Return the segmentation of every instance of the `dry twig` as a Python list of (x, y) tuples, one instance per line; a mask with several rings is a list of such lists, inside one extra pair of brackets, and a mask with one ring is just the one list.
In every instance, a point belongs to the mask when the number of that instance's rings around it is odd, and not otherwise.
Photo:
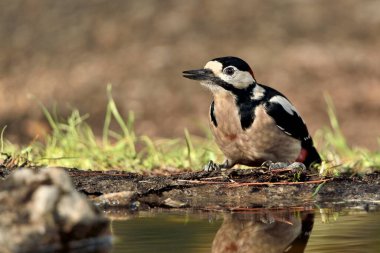
[(235, 187), (247, 186), (251, 186), (270, 185), (291, 185), (310, 184), (317, 184), (322, 183), (333, 180), (331, 179), (324, 179), (320, 180), (316, 180), (301, 182), (258, 182), (240, 183), (235, 183), (228, 186), (229, 187), (233, 188)]

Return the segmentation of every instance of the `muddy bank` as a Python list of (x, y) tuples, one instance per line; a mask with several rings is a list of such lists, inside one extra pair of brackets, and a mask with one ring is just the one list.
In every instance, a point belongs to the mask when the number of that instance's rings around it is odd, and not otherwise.
[[(88, 196), (98, 205), (104, 208), (111, 207), (126, 207), (134, 210), (158, 207), (193, 208), (207, 210), (234, 210), (264, 207), (280, 207), (317, 205), (327, 205), (334, 202), (343, 202), (359, 204), (380, 203), (380, 173), (376, 172), (361, 176), (353, 176), (345, 175), (335, 178), (319, 178), (316, 174), (285, 171), (272, 172), (258, 169), (237, 169), (221, 172), (192, 172), (176, 174), (168, 176), (154, 175), (145, 175), (134, 173), (115, 171), (102, 172), (98, 171), (83, 171), (75, 169), (65, 169), (71, 177), (75, 188)], [(10, 172), (7, 168), (0, 168), (0, 178), (6, 178)], [(295, 182), (296, 179), (303, 182)]]

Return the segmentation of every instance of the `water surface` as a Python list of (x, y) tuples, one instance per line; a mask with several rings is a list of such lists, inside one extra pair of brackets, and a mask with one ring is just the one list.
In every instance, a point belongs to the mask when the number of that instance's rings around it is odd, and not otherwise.
[(122, 217), (112, 221), (111, 227), (115, 240), (112, 253), (141, 252), (234, 252), (306, 252), (311, 253), (332, 252), (380, 253), (380, 211), (366, 211), (358, 209), (345, 209), (337, 211), (330, 209), (319, 209), (304, 211), (264, 210), (233, 213), (203, 212), (195, 213), (190, 211), (152, 212), (141, 212), (135, 215)]

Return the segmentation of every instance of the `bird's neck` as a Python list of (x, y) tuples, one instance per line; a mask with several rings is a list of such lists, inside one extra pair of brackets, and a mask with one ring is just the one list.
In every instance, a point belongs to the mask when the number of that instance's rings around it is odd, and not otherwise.
[(235, 97), (234, 93), (231, 92), (224, 89), (221, 89), (216, 92), (213, 92), (213, 96), (215, 101), (227, 99), (225, 98), (231, 98)]
[(234, 88), (232, 89), (218, 89), (214, 91), (213, 92), (214, 100), (216, 100), (219, 98), (234, 97), (236, 101), (245, 101), (247, 102), (251, 100), (251, 97), (255, 88), (258, 85), (255, 83), (253, 83), (247, 87), (243, 89)]
[(211, 106), (210, 112), (211, 116), (211, 120), (215, 126), (219, 129), (219, 131), (225, 135), (232, 135), (237, 134), (237, 132), (241, 131), (239, 109), (236, 105), (236, 97), (230, 92), (225, 91), (225, 92), (214, 93), (214, 100)]
[[(214, 94), (214, 103), (213, 105), (214, 113), (213, 117), (215, 117), (217, 122), (220, 122), (220, 127), (224, 122), (228, 122), (228, 129), (246, 129), (251, 126), (254, 120), (255, 116), (253, 112), (255, 107), (261, 103), (261, 99), (255, 100), (253, 97), (255, 91), (255, 87), (259, 87), (255, 92), (262, 92), (262, 87), (255, 84), (244, 89), (242, 89), (237, 92), (233, 92), (225, 90), (219, 92)], [(235, 127), (229, 127), (232, 123)]]
[(220, 113), (227, 110), (231, 112), (231, 110), (235, 110), (236, 108), (236, 103), (237, 99), (235, 95), (228, 91), (224, 90), (216, 93), (213, 93), (213, 97), (214, 103), (216, 110)]

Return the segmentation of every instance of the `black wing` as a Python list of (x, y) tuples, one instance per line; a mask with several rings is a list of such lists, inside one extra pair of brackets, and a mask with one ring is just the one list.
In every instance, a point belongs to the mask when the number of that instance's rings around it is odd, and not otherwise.
[(275, 121), (278, 127), (286, 134), (302, 141), (303, 142), (307, 141), (311, 138), (308, 132), (308, 130), (304, 122), (297, 112), (292, 104), (288, 100), (288, 99), (283, 96), (278, 94), (274, 96), (264, 103), (264, 107), (266, 111)]

